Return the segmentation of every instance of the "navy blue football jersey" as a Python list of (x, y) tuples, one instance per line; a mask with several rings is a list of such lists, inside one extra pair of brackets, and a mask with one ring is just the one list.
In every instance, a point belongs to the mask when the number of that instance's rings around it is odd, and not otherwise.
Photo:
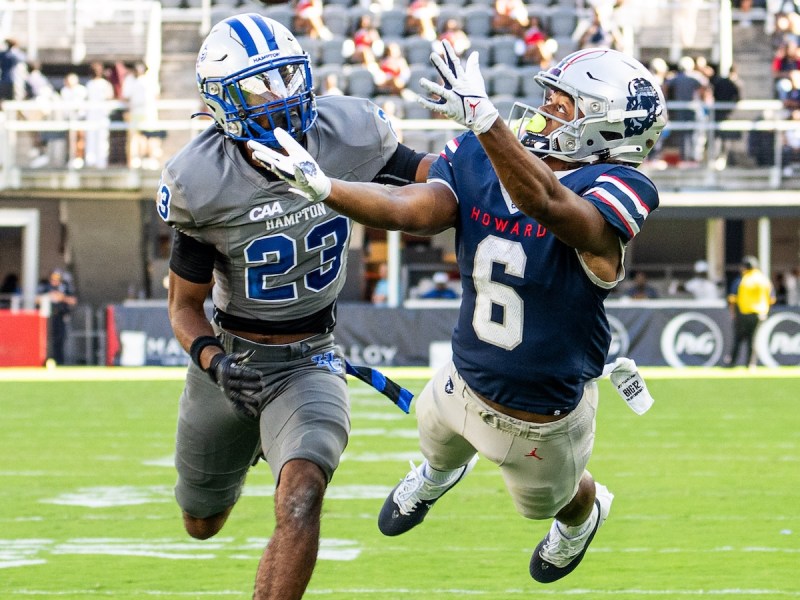
[[(488, 158), (474, 134), (467, 132), (449, 143), (431, 169), (427, 180), (443, 182), (453, 190), (460, 206), (456, 230), (456, 253), (464, 292), (452, 343), (454, 363), (467, 383), (479, 394), (504, 406), (542, 414), (560, 414), (574, 408), (581, 399), (585, 382), (601, 375), (610, 342), (610, 332), (603, 303), (613, 285), (603, 286), (591, 280), (575, 249), (562, 242), (537, 221), (520, 212), (502, 186)], [(561, 183), (594, 205), (618, 234), (623, 244), (631, 240), (639, 231), (647, 215), (658, 207), (658, 194), (652, 182), (633, 167), (598, 163), (559, 174)]]

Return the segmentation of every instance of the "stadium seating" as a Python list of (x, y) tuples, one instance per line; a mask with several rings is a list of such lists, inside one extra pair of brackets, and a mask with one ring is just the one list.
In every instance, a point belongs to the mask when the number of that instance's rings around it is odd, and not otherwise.
[(407, 62), (411, 65), (421, 64), (428, 65), (432, 48), (431, 42), (419, 36), (410, 36), (403, 39), (401, 43)]
[(405, 34), (405, 29), (406, 15), (405, 10), (398, 8), (385, 10), (380, 13), (379, 30), (383, 38), (402, 38)]
[(364, 66), (357, 65), (350, 68), (347, 75), (347, 91), (348, 95), (365, 98), (371, 98), (375, 95), (376, 87), (374, 78), (371, 72)]
[(334, 36), (348, 36), (351, 32), (351, 14), (350, 9), (338, 4), (325, 4), (323, 10), (323, 21)]
[(491, 60), (492, 64), (503, 64), (513, 66), (518, 64), (519, 60), (517, 53), (517, 44), (519, 39), (512, 35), (501, 35), (491, 38)]
[(494, 10), (486, 6), (471, 5), (464, 8), (464, 14), (463, 25), (465, 31), (473, 42), (478, 38), (488, 38), (492, 33), (492, 23), (494, 15)]
[(497, 64), (484, 71), (484, 78), (487, 84), (488, 92), (493, 95), (503, 95), (518, 96), (520, 88), (520, 77), (518, 69), (506, 64)]
[(321, 42), (320, 47), (319, 60), (322, 65), (327, 65), (336, 64), (340, 65), (344, 63), (344, 58), (342, 53), (344, 41), (344, 36), (336, 36), (330, 40), (325, 40)]

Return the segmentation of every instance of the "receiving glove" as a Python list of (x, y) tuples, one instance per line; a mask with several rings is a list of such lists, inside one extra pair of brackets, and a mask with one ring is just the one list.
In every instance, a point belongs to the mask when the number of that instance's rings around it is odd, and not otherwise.
[(304, 197), (313, 203), (325, 200), (331, 192), (331, 181), (322, 171), (316, 162), (300, 143), (295, 140), (287, 131), (277, 127), (273, 132), (277, 141), (287, 154), (285, 155), (265, 145), (253, 140), (247, 142), (248, 146), (253, 152), (253, 158), (270, 171), (290, 185), (290, 191)]
[(260, 396), (264, 390), (264, 385), (259, 372), (244, 365), (252, 357), (253, 351), (228, 354), (220, 353), (213, 356), (207, 371), (211, 378), (231, 401), (238, 412), (250, 419), (255, 420), (260, 417), (261, 403)]
[(441, 43), (444, 48), (444, 57), (434, 52), (429, 59), (444, 81), (444, 86), (424, 78), (420, 79), (420, 86), (431, 94), (439, 96), (438, 101), (430, 98), (419, 97), (418, 102), (428, 109), (442, 114), (467, 127), (477, 134), (485, 133), (498, 117), (499, 113), (493, 104), (489, 101), (484, 80), (479, 70), (479, 56), (477, 52), (471, 53), (466, 62), (466, 68), (462, 67), (461, 62), (449, 41), (445, 40)]

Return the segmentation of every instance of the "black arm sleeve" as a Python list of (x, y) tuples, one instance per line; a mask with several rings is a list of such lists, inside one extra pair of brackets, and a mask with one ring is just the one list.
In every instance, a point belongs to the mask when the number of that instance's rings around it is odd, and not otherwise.
[(187, 235), (175, 230), (174, 234), (169, 266), (172, 271), (181, 277), (193, 283), (202, 284), (209, 283), (212, 279), (216, 253), (215, 246), (205, 244)]
[(416, 172), (419, 164), (426, 155), (425, 153), (418, 153), (409, 147), (399, 143), (397, 149), (384, 167), (376, 176), (373, 180), (373, 182), (384, 184), (399, 185), (404, 185), (416, 182)]

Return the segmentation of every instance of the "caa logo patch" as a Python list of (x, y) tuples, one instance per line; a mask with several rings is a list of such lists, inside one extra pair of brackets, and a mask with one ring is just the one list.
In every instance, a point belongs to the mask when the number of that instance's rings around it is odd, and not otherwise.
[(660, 342), (662, 354), (668, 365), (677, 368), (688, 366), (713, 366), (717, 364), (723, 352), (724, 340), (722, 332), (718, 324), (707, 315), (697, 312), (681, 313), (667, 323), (662, 333)]
[(759, 326), (755, 340), (755, 348), (758, 358), (762, 364), (769, 367), (788, 366), (795, 366), (800, 365), (800, 317), (796, 314), (787, 312), (774, 314)]
[(165, 221), (169, 220), (170, 210), (171, 192), (169, 188), (166, 184), (162, 184), (159, 189), (156, 200), (158, 215)]

